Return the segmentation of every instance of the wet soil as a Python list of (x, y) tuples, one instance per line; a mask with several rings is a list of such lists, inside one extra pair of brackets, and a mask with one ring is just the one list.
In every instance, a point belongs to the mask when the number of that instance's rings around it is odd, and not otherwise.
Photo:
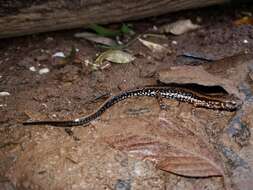
[[(202, 65), (201, 61), (178, 56), (184, 53), (188, 53), (207, 59), (217, 60), (246, 51), (253, 52), (253, 25), (246, 25), (234, 26), (233, 21), (245, 15), (252, 14), (253, 6), (229, 7), (213, 7), (197, 10), (185, 11), (154, 18), (150, 18), (132, 23), (136, 33), (142, 33), (152, 28), (181, 19), (191, 19), (201, 25), (200, 29), (178, 36), (168, 35), (159, 42), (165, 44), (170, 51), (165, 54), (155, 54), (138, 42), (131, 45), (127, 50), (137, 57), (133, 63), (125, 64), (113, 64), (104, 70), (92, 71), (86, 60), (92, 61), (101, 50), (90, 42), (72, 37), (83, 29), (41, 34), (9, 39), (2, 39), (0, 45), (0, 92), (9, 92), (8, 96), (0, 96), (0, 189), (114, 189), (118, 190), (139, 189), (205, 189), (216, 190), (225, 189), (224, 180), (220, 177), (200, 178), (196, 177), (188, 178), (157, 169), (152, 162), (140, 160), (130, 156), (125, 152), (113, 148), (99, 138), (105, 133), (114, 133), (114, 129), (106, 132), (106, 125), (101, 129), (101, 123), (93, 123), (85, 128), (79, 127), (73, 129), (73, 136), (69, 135), (63, 128), (55, 128), (48, 126), (35, 126), (23, 127), (22, 122), (29, 119), (38, 120), (66, 120), (80, 117), (92, 112), (105, 100), (104, 96), (127, 89), (147, 85), (156, 84), (158, 71), (181, 65)], [(107, 121), (113, 119), (124, 118), (127, 114), (130, 118), (142, 116), (146, 119), (156, 117), (155, 112), (159, 112), (158, 106), (150, 110), (150, 105), (156, 104), (156, 101), (136, 98), (121, 104), (107, 111), (102, 120)], [(52, 55), (60, 51), (68, 54), (73, 46), (79, 50), (78, 55), (81, 62), (69, 63), (62, 66), (56, 65)], [(247, 143), (240, 135), (237, 139), (239, 144), (236, 150), (246, 152), (247, 158), (252, 161), (251, 153), (247, 152), (251, 129), (242, 134), (247, 136)], [(218, 137), (221, 130), (217, 122), (217, 126), (210, 131), (200, 132), (211, 138), (214, 133)], [(249, 107), (245, 118), (252, 127), (252, 120), (249, 116), (252, 111)], [(49, 68), (49, 73), (39, 74), (38, 69)], [(227, 122), (231, 115), (226, 113), (223, 123)], [(215, 113), (209, 118), (203, 113), (203, 120), (209, 121)], [(178, 103), (172, 102), (172, 107), (178, 107)], [(30, 67), (34, 67), (37, 71), (31, 71)], [(180, 115), (178, 111), (173, 111), (172, 113)], [(185, 113), (190, 108), (184, 107)], [(247, 146), (242, 151), (239, 147)], [(136, 129), (137, 134), (142, 132)]]

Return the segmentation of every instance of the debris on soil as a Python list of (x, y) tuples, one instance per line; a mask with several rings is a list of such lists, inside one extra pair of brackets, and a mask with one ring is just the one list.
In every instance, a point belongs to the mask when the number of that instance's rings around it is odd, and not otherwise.
[(52, 63), (54, 66), (58, 66), (61, 67), (66, 65), (67, 64), (71, 64), (75, 62), (77, 57), (77, 53), (79, 52), (79, 49), (78, 49), (73, 46), (72, 47), (69, 53), (70, 54), (65, 55), (63, 52), (59, 52), (55, 53), (52, 57), (53, 57)]
[(160, 53), (168, 51), (168, 48), (156, 43), (150, 41), (144, 40), (140, 38), (137, 39), (142, 43), (142, 44), (148, 48), (153, 52), (157, 52)]
[[(135, 26), (136, 40), (140, 39), (166, 47), (172, 53), (160, 55), (159, 51), (152, 51), (140, 43), (125, 43), (131, 34), (122, 34), (111, 37), (115, 41), (122, 43), (120, 55), (130, 52), (131, 64), (113, 64), (104, 57), (100, 57), (95, 71), (91, 69), (98, 49), (86, 40), (78, 40), (73, 36), (81, 30), (73, 30), (6, 39), (0, 45), (0, 91), (11, 95), (0, 96), (0, 179), (0, 189), (9, 188), (37, 190), (35, 189), (133, 189), (138, 190), (147, 189), (158, 190), (162, 189), (193, 190), (199, 189), (218, 190), (248, 190), (252, 190), (253, 166), (253, 116), (253, 56), (252, 25), (248, 24), (234, 25), (233, 21), (241, 15), (252, 17), (241, 12), (251, 12), (252, 6), (231, 8), (225, 7), (181, 12), (132, 22)], [(229, 112), (206, 109), (173, 100), (164, 100), (167, 110), (161, 110), (155, 98), (143, 97), (129, 98), (114, 105), (100, 117), (92, 121), (89, 126), (72, 128), (74, 138), (66, 134), (63, 128), (56, 128), (49, 126), (33, 126), (25, 127), (21, 123), (31, 118), (35, 120), (69, 120), (86, 116), (95, 111), (104, 101), (108, 94), (115, 94), (131, 88), (157, 84), (157, 78), (168, 85), (187, 85), (188, 83), (197, 90), (203, 90), (211, 95), (221, 98), (220, 94), (234, 94), (242, 100), (242, 106), (235, 111)], [(201, 24), (201, 28), (181, 35), (149, 35), (144, 38), (142, 34), (149, 34), (150, 28), (174, 21), (188, 18)], [(68, 63), (55, 68), (54, 59), (66, 60), (69, 56)], [(116, 31), (121, 31), (122, 24), (112, 24), (107, 27)], [(49, 69), (45, 77), (38, 74), (39, 69)], [(180, 56), (186, 52), (191, 52), (191, 59)], [(210, 61), (195, 58), (209, 58)], [(125, 58), (119, 62), (126, 63)], [(132, 27), (127, 25), (126, 31)]]
[(135, 60), (135, 57), (128, 53), (120, 50), (107, 50), (99, 55), (96, 59), (94, 64), (93, 65), (93, 69), (95, 70), (99, 68), (103, 64), (104, 60), (109, 61), (113, 63), (124, 64), (129, 63)]
[(194, 25), (190, 19), (185, 19), (187, 20), (179, 20), (175, 22), (168, 24), (166, 24), (160, 27), (159, 31), (163, 33), (168, 33), (176, 35), (181, 35), (187, 32), (195, 30), (200, 28), (202, 26), (195, 24)]
[(228, 133), (232, 139), (233, 137), (235, 141), (239, 146), (243, 147), (249, 144), (249, 140), (251, 136), (251, 133), (249, 127), (247, 125), (240, 122), (237, 123), (233, 125), (229, 128), (228, 129)]
[(183, 84), (188, 83), (193, 83), (206, 86), (220, 86), (224, 88), (229, 94), (234, 94), (240, 98), (240, 93), (238, 87), (246, 78), (250, 72), (250, 68), (253, 64), (253, 54), (240, 54), (225, 58), (221, 60), (218, 60), (209, 64), (197, 66), (176, 66), (169, 69), (163, 70), (159, 72), (159, 80), (164, 83), (179, 83)]
[(244, 25), (248, 25), (246, 24), (251, 25), (253, 25), (253, 17), (245, 16), (241, 18), (234, 21), (234, 24), (237, 26)]
[(171, 44), (172, 43), (174, 45), (178, 45), (178, 42), (176, 40), (172, 40)]
[(54, 57), (52, 58), (57, 57), (65, 58), (65, 54), (62, 52), (57, 52), (51, 56)]
[(36, 72), (36, 68), (33, 66), (32, 65), (29, 69), (30, 71), (35, 72)]
[(8, 92), (2, 91), (1, 93), (0, 91), (0, 96), (9, 96), (11, 94)]
[[(119, 30), (114, 30), (95, 24), (92, 24), (88, 27), (96, 33), (87, 32), (77, 33), (74, 36), (77, 38), (83, 38), (98, 45), (96, 46), (103, 48), (108, 49), (122, 49), (129, 45), (128, 42), (129, 42), (131, 38), (135, 33), (132, 29), (131, 30), (132, 26), (131, 24), (122, 24), (122, 25)], [(132, 39), (133, 40), (136, 38)]]
[[(112, 120), (106, 126), (114, 135), (102, 137), (112, 147), (125, 152), (142, 160), (149, 160), (155, 163), (157, 167), (163, 170), (178, 174), (183, 176), (196, 177), (221, 176), (224, 175), (224, 170), (222, 166), (221, 160), (218, 159), (218, 152), (211, 148), (208, 142), (205, 142), (205, 137), (190, 130), (188, 127), (193, 125), (197, 128), (203, 128), (203, 124), (198, 123), (198, 121), (191, 120), (197, 118), (187, 118), (187, 124), (181, 124), (177, 123), (177, 118), (172, 116), (164, 118), (164, 113), (161, 113), (160, 118), (152, 117), (152, 123), (145, 118), (138, 119), (126, 118), (123, 120)], [(137, 130), (140, 132), (133, 132)]]
[(83, 32), (81, 33), (76, 33), (74, 36), (77, 38), (82, 38), (92, 42), (105, 45), (110, 47), (119, 45), (115, 42), (116, 41), (110, 38), (106, 37), (105, 37), (92, 33), (87, 32)]
[(132, 26), (128, 24), (121, 24), (123, 25), (119, 28), (121, 29), (116, 30), (110, 29), (100, 25), (96, 24), (91, 24), (89, 27), (89, 29), (91, 29), (97, 33), (98, 35), (108, 37), (114, 37), (125, 34), (133, 34), (133, 30), (130, 27)]
[(181, 56), (192, 59), (201, 61), (205, 61), (209, 62), (216, 61), (214, 60), (213, 60), (207, 57), (204, 57), (200, 55), (187, 52), (183, 53), (182, 55), (178, 55)]
[(39, 70), (39, 74), (41, 75), (49, 73), (51, 71), (47, 68), (43, 68)]

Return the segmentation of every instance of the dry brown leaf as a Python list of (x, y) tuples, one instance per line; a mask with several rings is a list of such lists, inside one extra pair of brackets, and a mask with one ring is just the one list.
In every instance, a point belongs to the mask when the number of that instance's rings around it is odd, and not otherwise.
[(175, 66), (177, 67), (172, 67), (169, 69), (163, 70), (159, 72), (159, 80), (164, 83), (176, 83), (185, 84), (192, 83), (207, 86), (222, 86), (225, 90), (231, 94), (235, 94), (239, 97), (239, 92), (236, 86), (234, 81), (211, 74), (204, 69), (203, 66)]
[(234, 23), (236, 26), (243, 25), (247, 25), (248, 24), (253, 25), (253, 17), (250, 17), (246, 16), (244, 17), (243, 17), (234, 21)]
[(153, 52), (158, 52), (158, 53), (162, 52), (166, 52), (168, 48), (165, 47), (161, 45), (150, 41), (144, 40), (140, 38), (137, 39), (142, 43), (142, 44), (148, 48)]
[(238, 91), (238, 87), (245, 79), (247, 77), (253, 64), (253, 55), (249, 54), (241, 54), (222, 59), (209, 64), (198, 66), (180, 66), (172, 67), (166, 70), (161, 70), (159, 73), (159, 80), (164, 83), (183, 83), (181, 84), (190, 83), (195, 83), (200, 85), (211, 86), (215, 86), (217, 85), (222, 87), (230, 94), (234, 94), (239, 97), (241, 96), (240, 92)]
[(180, 35), (185, 33), (189, 31), (195, 30), (201, 27), (200, 26), (200, 25), (195, 24), (194, 25), (190, 19), (185, 19), (187, 20), (179, 20), (175, 22), (168, 24), (162, 26), (160, 30), (161, 32), (166, 33), (170, 33), (176, 35)]
[(115, 46), (118, 44), (113, 39), (106, 37), (101, 36), (93, 33), (87, 32), (84, 32), (80, 33), (76, 33), (74, 36), (77, 38), (83, 38), (87, 40), (95, 43), (102, 44), (108, 46)]
[(119, 50), (108, 50), (102, 53), (96, 58), (95, 63), (95, 64), (99, 65), (105, 60), (109, 61), (114, 63), (123, 64), (129, 63), (135, 60), (135, 57), (129, 53)]
[[(149, 117), (149, 119), (139, 119), (127, 118), (120, 120), (112, 120), (106, 127), (109, 132), (103, 131), (102, 137), (109, 145), (119, 150), (128, 152), (130, 154), (142, 160), (149, 160), (155, 163), (159, 169), (185, 176), (196, 177), (219, 176), (223, 176), (223, 170), (217, 154), (214, 150), (203, 138), (191, 131), (167, 118), (154, 118)], [(187, 126), (193, 125), (197, 123), (188, 123)]]

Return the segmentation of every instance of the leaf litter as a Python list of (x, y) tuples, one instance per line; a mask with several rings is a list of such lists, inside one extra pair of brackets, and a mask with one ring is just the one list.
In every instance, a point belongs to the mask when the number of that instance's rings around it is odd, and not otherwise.
[(77, 38), (82, 38), (95, 43), (102, 44), (108, 46), (114, 46), (118, 45), (115, 40), (114, 40), (110, 38), (101, 36), (93, 33), (87, 32), (84, 32), (80, 33), (76, 33), (74, 36)]
[[(194, 108), (187, 104), (184, 104), (171, 108), (167, 111), (159, 111), (158, 105), (153, 104), (155, 100), (150, 100), (147, 98), (142, 98), (142, 102), (138, 102), (138, 107), (145, 107), (149, 104), (148, 109), (152, 110), (139, 115), (136, 119), (129, 115), (125, 115), (127, 109), (131, 106), (131, 102), (126, 104), (116, 105), (110, 111), (110, 120), (108, 115), (102, 116), (101, 120), (93, 123), (97, 128), (99, 136), (102, 142), (106, 142), (112, 147), (116, 149), (127, 153), (138, 159), (152, 161), (159, 169), (183, 176), (194, 177), (202, 177), (219, 176), (223, 177), (226, 189), (230, 189), (234, 185), (245, 188), (245, 184), (241, 183), (236, 176), (231, 177), (225, 163), (220, 151), (217, 147), (223, 146), (217, 137), (207, 136), (206, 130), (218, 124), (221, 128), (226, 126), (235, 114), (230, 112), (219, 114), (212, 110), (198, 109)], [(237, 55), (216, 61), (211, 65), (207, 65), (191, 75), (189, 71), (184, 69), (179, 72), (166, 72), (162, 74), (164, 82), (174, 82), (178, 80), (181, 83), (185, 82), (205, 85), (220, 86), (227, 90), (230, 93), (234, 93), (243, 99), (243, 95), (234, 86), (240, 85), (247, 77), (249, 73), (249, 67), (253, 64), (251, 55)], [(240, 179), (244, 175), (249, 175), (248, 171), (240, 174)], [(203, 82), (206, 81), (206, 76), (210, 78), (209, 84)], [(247, 187), (251, 184), (248, 180)], [(231, 70), (225, 69), (227, 66)], [(166, 81), (165, 76), (169, 77)], [(245, 106), (249, 103), (244, 102)], [(237, 169), (231, 172), (237, 172)]]
[(100, 68), (104, 61), (107, 61), (118, 64), (126, 64), (131, 62), (135, 60), (135, 57), (129, 53), (126, 52), (121, 50), (107, 50), (99, 55), (96, 59), (93, 65), (92, 66), (94, 70), (98, 70), (96, 69)]
[(132, 26), (131, 24), (122, 24), (120, 28), (120, 29), (115, 30), (107, 28), (103, 26), (96, 24), (91, 24), (89, 27), (89, 29), (93, 30), (96, 33), (101, 36), (110, 37), (114, 37), (124, 34), (129, 34), (133, 33), (133, 30), (129, 27), (133, 27)]
[(165, 47), (157, 43), (156, 43), (146, 40), (139, 38), (137, 39), (145, 46), (153, 52), (161, 53), (163, 52), (165, 52), (169, 49)]
[[(114, 129), (115, 135), (107, 137), (105, 140), (108, 144), (117, 149), (128, 152), (131, 155), (143, 160), (149, 160), (155, 163), (159, 169), (185, 176), (192, 177), (222, 176), (224, 172), (220, 161), (216, 158), (218, 154), (202, 138), (185, 128), (185, 127), (175, 123), (176, 120), (161, 118), (159, 119), (153, 118), (153, 123), (141, 120), (130, 121), (131, 119), (126, 119), (123, 121), (114, 121), (110, 122), (112, 128), (118, 128), (121, 132)], [(136, 130), (137, 127), (144, 132), (140, 133), (131, 133), (130, 130)], [(197, 123), (190, 123), (189, 126)], [(199, 127), (203, 127), (200, 124)]]
[(94, 32), (87, 32), (76, 33), (74, 36), (77, 38), (82, 38), (95, 43), (99, 45), (99, 47), (106, 48), (121, 49), (125, 46), (124, 45), (118, 42), (122, 42), (118, 40), (119, 36), (121, 36), (134, 35), (134, 31), (131, 29), (132, 25), (130, 24), (122, 24), (120, 28), (116, 30), (111, 29), (97, 24), (91, 24), (88, 28)]
[(195, 30), (200, 28), (201, 26), (197, 24), (193, 24), (191, 20), (189, 19), (185, 19), (187, 20), (179, 20), (175, 22), (163, 25), (159, 29), (160, 32), (168, 34), (169, 33), (175, 35), (181, 35), (187, 32)]

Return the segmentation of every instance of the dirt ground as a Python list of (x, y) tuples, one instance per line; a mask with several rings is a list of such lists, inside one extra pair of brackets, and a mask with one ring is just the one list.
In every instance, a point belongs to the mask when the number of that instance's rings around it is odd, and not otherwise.
[[(238, 180), (245, 177), (244, 169), (240, 170), (235, 166), (231, 166), (231, 162), (247, 165), (247, 175), (252, 176), (253, 159), (251, 131), (253, 126), (251, 122), (252, 104), (248, 104), (244, 115), (247, 128), (244, 133), (245, 137), (230, 138), (223, 129), (230, 129), (227, 124), (235, 118), (236, 113), (223, 113), (207, 110), (202, 108), (198, 110), (187, 105), (179, 105), (172, 101), (169, 113), (161, 113), (174, 119), (172, 123), (182, 116), (181, 120), (186, 126), (194, 128), (204, 139), (209, 139), (206, 145), (211, 151), (204, 156), (218, 164), (221, 171), (218, 176), (206, 176), (202, 177), (179, 175), (167, 166), (157, 164), (157, 157), (146, 159), (125, 148), (131, 141), (126, 142), (120, 137), (118, 141), (109, 139), (117, 135), (145, 133), (147, 137), (155, 133), (158, 140), (163, 132), (156, 133), (157, 127), (149, 126), (151, 121), (156, 124), (156, 119), (161, 117), (156, 101), (146, 98), (129, 99), (114, 106), (110, 109), (99, 119), (87, 127), (79, 127), (73, 128), (73, 135), (69, 135), (63, 128), (56, 128), (49, 126), (23, 126), (22, 122), (29, 119), (38, 120), (67, 120), (83, 116), (95, 110), (105, 100), (104, 96), (127, 89), (156, 83), (159, 71), (168, 69), (174, 66), (199, 66), (206, 62), (180, 56), (186, 53), (213, 60), (217, 60), (247, 51), (253, 53), (253, 25), (248, 24), (234, 25), (234, 20), (253, 14), (253, 5), (236, 7), (213, 7), (170, 14), (163, 16), (132, 22), (134, 30), (137, 34), (162, 25), (181, 19), (190, 19), (202, 28), (177, 36), (169, 34), (164, 38), (158, 39), (159, 43), (165, 45), (169, 51), (161, 54), (152, 52), (138, 41), (129, 46), (127, 50), (137, 58), (132, 63), (124, 64), (112, 64), (104, 69), (92, 71), (86, 60), (92, 62), (101, 49), (86, 40), (75, 38), (74, 34), (84, 29), (41, 34), (9, 39), (1, 39), (0, 48), (0, 92), (10, 93), (0, 96), (0, 189), (6, 190), (23, 189), (113, 189), (117, 190), (144, 189), (166, 189), (171, 190), (196, 189), (207, 190), (240, 189), (250, 189), (247, 183), (244, 188)], [(58, 52), (69, 54), (73, 46), (79, 50), (77, 54), (81, 61), (57, 65), (56, 60), (51, 56)], [(197, 129), (196, 123), (190, 120), (193, 116), (188, 113), (194, 113), (206, 123), (214, 123), (211, 128)], [(49, 73), (39, 74), (38, 69), (49, 68)], [(233, 159), (223, 159), (229, 154)], [(252, 80), (249, 84), (252, 93)], [(220, 147), (227, 151), (221, 153)], [(37, 71), (30, 71), (32, 66)], [(233, 154), (240, 154), (240, 159)], [(238, 169), (233, 174), (233, 167)], [(187, 139), (189, 135), (185, 135), (183, 139)], [(190, 121), (183, 121), (187, 117)], [(153, 133), (146, 133), (147, 129)], [(217, 147), (217, 138), (220, 143)]]

